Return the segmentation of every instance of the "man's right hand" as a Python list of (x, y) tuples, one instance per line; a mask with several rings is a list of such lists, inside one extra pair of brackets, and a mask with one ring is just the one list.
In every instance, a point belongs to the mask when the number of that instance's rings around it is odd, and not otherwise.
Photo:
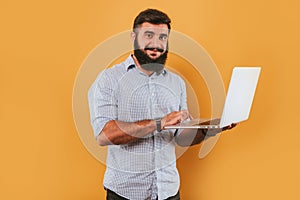
[(188, 111), (186, 110), (183, 110), (179, 111), (174, 111), (166, 115), (166, 116), (162, 118), (161, 123), (162, 128), (163, 130), (165, 126), (167, 126), (174, 125), (182, 122), (188, 118), (190, 116)]

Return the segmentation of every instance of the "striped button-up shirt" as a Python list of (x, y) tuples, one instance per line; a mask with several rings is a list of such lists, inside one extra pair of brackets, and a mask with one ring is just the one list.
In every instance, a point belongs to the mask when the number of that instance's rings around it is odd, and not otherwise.
[[(111, 120), (118, 120), (126, 122), (134, 122), (149, 119), (161, 118), (172, 111), (187, 110), (186, 97), (186, 90), (184, 82), (179, 76), (165, 69), (160, 74), (154, 73), (150, 76), (145, 75), (136, 67), (131, 55), (125, 61), (101, 72), (89, 90), (89, 101), (91, 121), (95, 137), (100, 133), (107, 122)], [(109, 145), (103, 186), (109, 189), (120, 195), (131, 200), (157, 199), (165, 199), (176, 194), (179, 189), (179, 175), (176, 166), (175, 144), (174, 131), (168, 130), (164, 130), (160, 132), (156, 131), (136, 141), (121, 145)]]

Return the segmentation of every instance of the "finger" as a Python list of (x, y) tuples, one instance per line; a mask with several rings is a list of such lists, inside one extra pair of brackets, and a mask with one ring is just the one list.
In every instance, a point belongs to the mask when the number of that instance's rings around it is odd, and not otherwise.
[(188, 116), (188, 112), (185, 110), (181, 110), (183, 111), (174, 111), (167, 115), (166, 122), (167, 125), (172, 125), (183, 122), (187, 117)]
[(187, 110), (182, 110), (181, 113), (183, 121), (184, 120), (188, 118), (189, 116), (189, 114)]
[(175, 117), (170, 118), (167, 122), (168, 125), (173, 125), (178, 123), (182, 123), (180, 122), (182, 121), (180, 115)]
[(237, 126), (239, 124), (237, 123), (233, 123), (232, 126), (232, 128)]
[(238, 124), (236, 123), (232, 123), (232, 124), (222, 128), (222, 131), (229, 130), (233, 128)]
[(225, 131), (231, 129), (231, 127), (230, 129), (231, 125), (229, 125), (224, 127), (223, 126), (222, 131)]
[(237, 124), (236, 123), (232, 123), (229, 127), (229, 129), (230, 129), (234, 128)]

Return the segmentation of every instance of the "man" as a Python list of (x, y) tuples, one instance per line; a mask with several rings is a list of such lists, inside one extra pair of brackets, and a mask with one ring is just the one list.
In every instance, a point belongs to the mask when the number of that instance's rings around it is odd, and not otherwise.
[(186, 100), (186, 90), (184, 82), (180, 77), (164, 68), (168, 53), (168, 39), (171, 27), (171, 20), (165, 13), (154, 9), (148, 9), (140, 13), (135, 19), (131, 36), (134, 43), (134, 54), (130, 56), (123, 62), (103, 71), (97, 78), (89, 91), (89, 101), (92, 125), (97, 142), (102, 146), (108, 145), (107, 166), (104, 178), (104, 186), (107, 191), (107, 199), (128, 199), (133, 200), (156, 199), (180, 199), (179, 192), (179, 176), (176, 166), (175, 144), (186, 146), (197, 144), (204, 140), (206, 130), (197, 130), (193, 132), (186, 130), (164, 130), (165, 126), (176, 124), (189, 118)]

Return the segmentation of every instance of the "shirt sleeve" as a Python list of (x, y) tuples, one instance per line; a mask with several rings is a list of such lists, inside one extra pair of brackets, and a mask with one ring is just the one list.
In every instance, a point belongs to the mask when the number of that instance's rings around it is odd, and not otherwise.
[[(180, 81), (180, 88), (181, 92), (180, 99), (180, 110), (188, 110), (187, 103), (187, 99), (186, 88), (185, 83), (181, 78)], [(184, 129), (176, 129), (175, 133), (174, 134), (175, 137), (179, 136), (183, 130)], [(191, 119), (189, 118), (186, 120), (188, 121)]]
[(116, 87), (116, 81), (112, 80), (107, 71), (103, 71), (97, 78), (90, 88), (88, 92), (88, 99), (89, 103), (90, 115), (91, 124), (93, 128), (95, 139), (100, 134), (103, 128), (108, 121), (117, 119), (117, 104), (114, 91)]
[(180, 85), (181, 90), (180, 103), (180, 110), (188, 110), (187, 103), (187, 99), (186, 88), (185, 83), (181, 78)]

